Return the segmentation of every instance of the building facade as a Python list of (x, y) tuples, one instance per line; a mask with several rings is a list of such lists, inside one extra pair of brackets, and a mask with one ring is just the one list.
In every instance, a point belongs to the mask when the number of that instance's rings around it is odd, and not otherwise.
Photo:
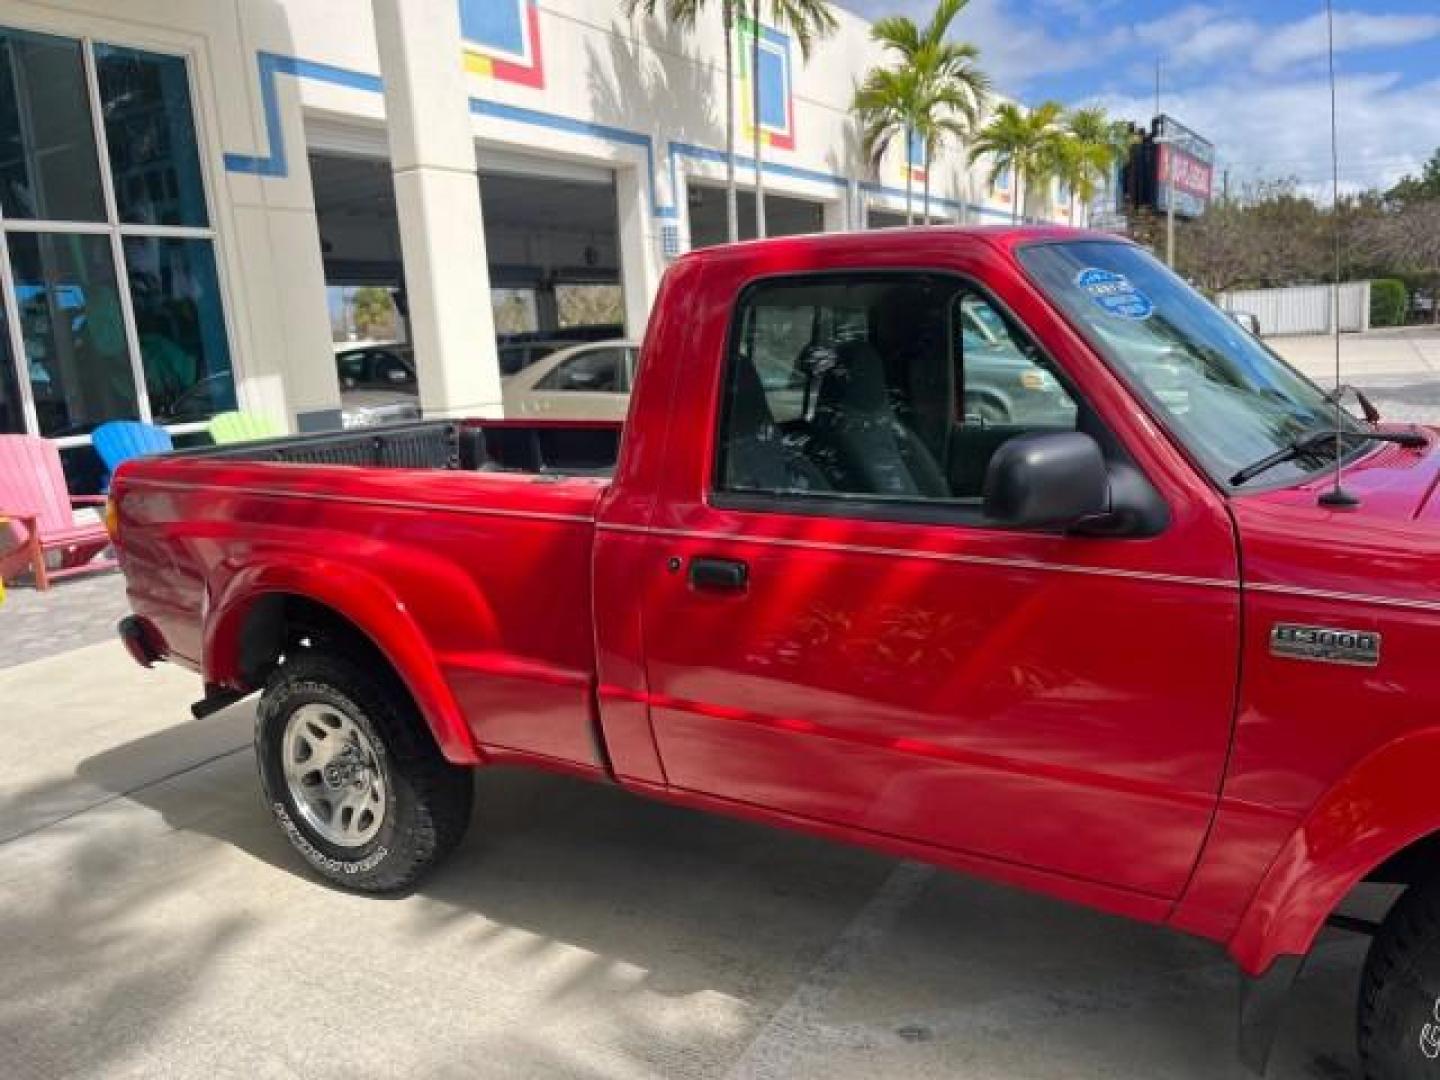
[[(258, 0), (177, 4), (170, 0), (7, 0), (0, 22), (0, 430), (56, 438), (80, 477), (92, 428), (110, 418), (150, 419), (184, 436), (216, 411), (237, 407), (274, 416), (296, 431), (335, 427), (341, 410), (331, 339), (337, 294), (367, 284), (395, 292), (413, 343), (425, 410), (438, 415), (498, 409), (495, 329), (552, 332), (589, 318), (639, 336), (665, 265), (685, 249), (725, 239), (725, 46), (717, 4), (691, 32), (624, 15), (618, 0)], [(864, 159), (849, 105), (856, 81), (883, 58), (864, 21), (836, 8), (840, 28), (805, 58), (790, 34), (762, 25), (756, 65), (751, 26), (743, 22), (733, 40), (736, 152), (742, 236), (753, 235), (756, 91), (770, 235), (903, 224), (908, 198), (920, 214), (926, 164), (898, 146), (876, 166)], [(950, 145), (929, 166), (931, 218), (951, 222), (1007, 222), (1015, 212), (1012, 185)], [(1028, 214), (1067, 221), (1069, 201), (1050, 191)]]

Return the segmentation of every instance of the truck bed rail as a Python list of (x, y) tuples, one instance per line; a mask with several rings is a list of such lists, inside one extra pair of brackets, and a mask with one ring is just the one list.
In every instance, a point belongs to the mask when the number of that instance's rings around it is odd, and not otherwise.
[(424, 421), (365, 430), (291, 436), (228, 445), (203, 447), (178, 451), (175, 455), (241, 461), (378, 468), (529, 472), (568, 475), (610, 475), (618, 457), (621, 425), (595, 422)]

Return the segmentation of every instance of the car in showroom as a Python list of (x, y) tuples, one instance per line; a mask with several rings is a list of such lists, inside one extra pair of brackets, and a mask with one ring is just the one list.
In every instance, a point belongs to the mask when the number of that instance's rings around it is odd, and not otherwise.
[(346, 428), (368, 427), (421, 419), (422, 414), (419, 402), (418, 385), (412, 346), (393, 342), (358, 344), (352, 343), (337, 344), (335, 348), (336, 369), (341, 391), (342, 425)]
[(621, 339), (575, 345), (558, 350), (503, 380), (505, 414), (509, 417), (546, 417), (570, 419), (623, 420), (628, 410), (639, 347), (637, 342)]

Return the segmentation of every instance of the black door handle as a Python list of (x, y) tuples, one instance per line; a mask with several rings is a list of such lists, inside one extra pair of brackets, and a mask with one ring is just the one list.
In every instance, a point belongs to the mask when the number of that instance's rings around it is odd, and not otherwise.
[(691, 588), (705, 591), (739, 593), (746, 591), (748, 580), (748, 566), (744, 561), (709, 557), (697, 557), (690, 560), (688, 578)]

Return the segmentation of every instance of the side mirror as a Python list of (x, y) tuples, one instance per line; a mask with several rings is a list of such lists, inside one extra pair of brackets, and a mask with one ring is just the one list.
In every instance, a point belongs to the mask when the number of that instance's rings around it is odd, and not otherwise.
[(1072, 527), (1084, 521), (1106, 515), (1110, 509), (1110, 479), (1101, 448), (1092, 437), (1075, 431), (1017, 436), (999, 445), (992, 457), (985, 477), (983, 507), (987, 519), (998, 524), (1018, 528)]
[(1091, 436), (1077, 432), (1056, 432), (1019, 436), (1001, 443), (990, 460), (984, 485), (983, 513), (989, 522), (1014, 528), (1061, 528), (1080, 535), (1122, 537), (1153, 536), (1164, 530), (1169, 520), (1169, 507), (1140, 471), (1126, 463), (1107, 464), (1099, 444)]

